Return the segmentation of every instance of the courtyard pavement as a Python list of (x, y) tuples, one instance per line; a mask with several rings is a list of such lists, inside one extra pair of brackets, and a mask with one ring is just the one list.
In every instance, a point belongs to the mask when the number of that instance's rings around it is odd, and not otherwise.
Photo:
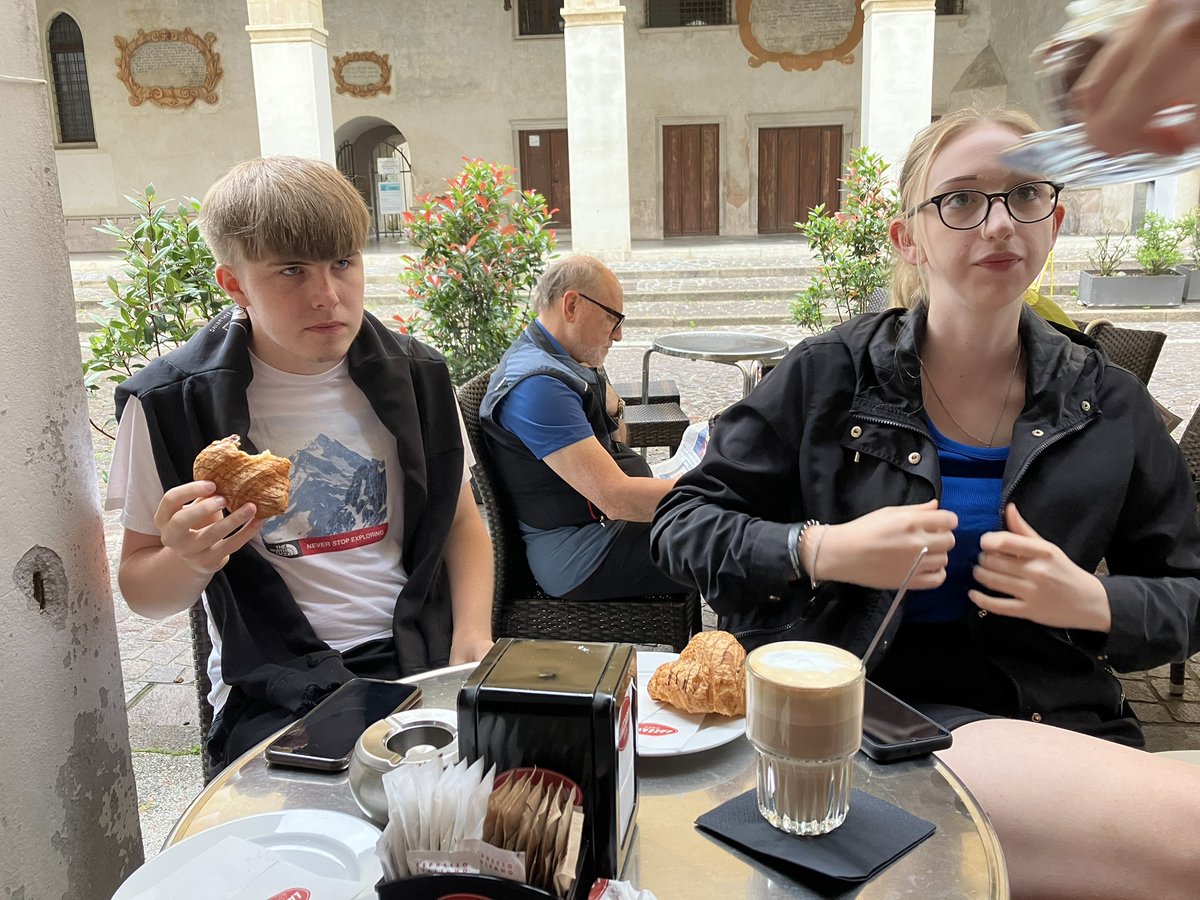
[[(120, 595), (115, 578), (120, 538), (118, 513), (106, 513), (105, 520), (117, 624), (146, 855), (154, 856), (172, 825), (202, 786), (198, 750), (199, 736), (190, 640), (186, 613), (154, 622), (130, 612)], [(1124, 677), (1127, 695), (1144, 724), (1151, 750), (1200, 748), (1200, 666), (1190, 662), (1185, 696), (1179, 699), (1168, 696), (1166, 667)], [(1200, 366), (1200, 323), (1187, 316), (1146, 312), (1139, 314), (1137, 326), (1165, 331), (1169, 336), (1150, 386), (1153, 396), (1187, 421), (1200, 398), (1200, 384), (1195, 375)], [(740, 396), (741, 374), (731, 367), (655, 355), (651, 360), (653, 378), (672, 378), (678, 383), (684, 411), (697, 422), (735, 401)], [(640, 380), (643, 354), (660, 328), (629, 327), (610, 353), (608, 369), (614, 381)], [(776, 335), (794, 344), (807, 334), (799, 328), (779, 324), (746, 325), (732, 319), (720, 327)], [(677, 254), (678, 259), (722, 257), (737, 260), (739, 241), (699, 246), (696, 254)], [(632, 266), (658, 272), (664, 266), (658, 245), (636, 253)], [(112, 410), (107, 389), (92, 399), (92, 417), (99, 425)], [(780, 242), (778, 256), (795, 263), (796, 245)], [(107, 456), (107, 438), (97, 436), (95, 449), (102, 469)], [(697, 313), (706, 301), (696, 301)]]

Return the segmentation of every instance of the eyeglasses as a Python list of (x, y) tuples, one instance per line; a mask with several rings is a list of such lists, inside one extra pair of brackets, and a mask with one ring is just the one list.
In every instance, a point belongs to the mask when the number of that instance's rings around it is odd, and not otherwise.
[(616, 332), (621, 328), (626, 317), (624, 313), (617, 311), (606, 305), (599, 302), (580, 292), (576, 291), (578, 295), (601, 309), (616, 320), (614, 325), (610, 332), (610, 336), (615, 336)]
[(984, 224), (996, 199), (1002, 199), (1008, 213), (1014, 221), (1027, 224), (1047, 219), (1055, 210), (1063, 184), (1046, 181), (1035, 181), (1021, 184), (1007, 191), (990, 193), (973, 190), (956, 190), (933, 196), (909, 211), (909, 218), (928, 205), (935, 205), (942, 223), (954, 230), (969, 230)]

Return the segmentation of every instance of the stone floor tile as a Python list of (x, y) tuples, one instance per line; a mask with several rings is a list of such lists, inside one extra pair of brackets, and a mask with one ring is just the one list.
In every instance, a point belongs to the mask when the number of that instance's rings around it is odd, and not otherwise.
[(1127, 699), (1133, 701), (1156, 702), (1159, 698), (1152, 688), (1142, 680), (1136, 680), (1122, 679), (1122, 683), (1125, 689)]
[(1165, 708), (1176, 721), (1191, 724), (1200, 724), (1200, 702), (1175, 701), (1164, 704)]
[(1131, 701), (1130, 704), (1141, 723), (1169, 723), (1173, 721), (1169, 712), (1160, 703), (1150, 703)]
[(169, 664), (157, 664), (150, 667), (143, 676), (141, 680), (158, 684), (175, 684), (176, 680), (185, 675), (185, 670), (180, 666)]
[(1147, 742), (1146, 749), (1152, 752), (1156, 752), (1168, 750), (1189, 750), (1200, 749), (1200, 726), (1190, 725), (1184, 725), (1176, 723), (1171, 725), (1161, 724), (1146, 724), (1143, 729), (1145, 733)]
[[(1178, 701), (1181, 697), (1170, 695), (1170, 678), (1160, 678), (1150, 679), (1158, 698), (1168, 701)], [(1181, 699), (1190, 700), (1200, 700), (1200, 687), (1194, 679), (1189, 678), (1184, 681), (1184, 692)]]
[(161, 641), (186, 639), (186, 635), (181, 636), (178, 624), (168, 621), (164, 621), (153, 625), (145, 631), (144, 636), (146, 640), (153, 641)]
[(152, 664), (150, 660), (138, 658), (122, 659), (122, 670), (124, 677), (127, 681), (133, 680), (134, 681), (140, 680), (150, 668)]
[(161, 641), (159, 642), (148, 642), (140, 658), (148, 659), (153, 663), (166, 663), (174, 661), (184, 652), (190, 652), (190, 645), (179, 641)]
[(128, 713), (130, 727), (165, 725), (193, 726), (197, 723), (198, 713), (195, 692), (191, 685), (170, 683), (156, 684), (130, 707)]

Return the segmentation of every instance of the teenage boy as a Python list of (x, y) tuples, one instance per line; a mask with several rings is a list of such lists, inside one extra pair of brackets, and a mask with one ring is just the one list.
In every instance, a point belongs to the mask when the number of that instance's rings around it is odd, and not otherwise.
[[(119, 586), (131, 610), (156, 619), (181, 611), (202, 597), (209, 614), (213, 651), (209, 664), (215, 720), (206, 746), (211, 764), (219, 768), (307, 710), (352, 675), (391, 678), (481, 658), (491, 645), (492, 555), (468, 482), (470, 455), (447, 366), (436, 352), (408, 336), (394, 333), (365, 311), (363, 259), (370, 214), (356, 190), (333, 167), (319, 161), (270, 156), (240, 164), (212, 186), (204, 200), (198, 224), (217, 261), (216, 281), (235, 302), (179, 349), (153, 361), (115, 390), (119, 425), (106, 505), (123, 509), (124, 538), (119, 569)], [(245, 451), (269, 450), (292, 461), (290, 502), (284, 515), (258, 521), (253, 503), (229, 510), (212, 482), (192, 480), (192, 461), (208, 442), (238, 433)]]

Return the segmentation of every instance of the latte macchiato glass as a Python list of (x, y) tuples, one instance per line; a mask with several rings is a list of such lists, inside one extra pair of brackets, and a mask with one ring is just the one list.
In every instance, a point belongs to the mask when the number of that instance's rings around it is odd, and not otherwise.
[(853, 759), (861, 744), (864, 689), (864, 673), (859, 659), (852, 653), (831, 645), (797, 640), (768, 644), (751, 651), (746, 662), (747, 694), (747, 735), (756, 752), (757, 800), (760, 813), (775, 827), (792, 834), (820, 835), (841, 826), (849, 810)]

